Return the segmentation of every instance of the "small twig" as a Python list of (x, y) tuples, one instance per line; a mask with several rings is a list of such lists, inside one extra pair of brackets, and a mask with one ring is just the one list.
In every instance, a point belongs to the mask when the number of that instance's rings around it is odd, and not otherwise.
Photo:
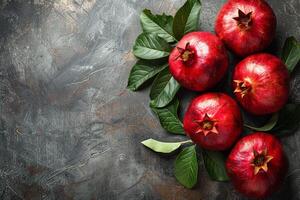
[(18, 135), (22, 135), (23, 133), (18, 129), (20, 128), (16, 128), (15, 131)]

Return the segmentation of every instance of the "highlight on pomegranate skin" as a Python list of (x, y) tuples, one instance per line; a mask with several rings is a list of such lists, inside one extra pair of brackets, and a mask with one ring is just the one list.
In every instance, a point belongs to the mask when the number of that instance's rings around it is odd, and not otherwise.
[(229, 62), (227, 52), (221, 40), (217, 37), (211, 33), (207, 32), (192, 32), (185, 35), (178, 43), (171, 53), (169, 57), (169, 68), (171, 73), (176, 80), (184, 87), (191, 90), (198, 91), (203, 91), (213, 87), (222, 79), (226, 72), (228, 68)]
[(242, 131), (242, 117), (238, 106), (236, 102), (229, 96), (225, 94), (221, 93), (206, 93), (192, 100), (185, 114), (184, 119), (184, 129), (187, 135), (197, 144), (206, 149), (213, 150), (224, 150), (230, 148), (237, 139)]
[(236, 190), (249, 197), (254, 198), (264, 198), (278, 190), (285, 176), (287, 170), (288, 164), (281, 145), (280, 141), (272, 135), (270, 134), (260, 132), (256, 132), (239, 140), (230, 153), (226, 162), (226, 167), (228, 174), (236, 189)]
[(225, 44), (230, 49), (236, 54), (240, 56), (244, 57), (251, 54), (259, 52), (263, 50), (269, 46), (275, 36), (276, 28), (276, 17), (271, 7), (263, 0), (230, 0), (226, 3), (225, 3), (219, 12), (216, 19), (215, 28), (216, 33)]
[(253, 114), (259, 115), (270, 114), (278, 111), (284, 106), (288, 99), (289, 93), (289, 74), (287, 69), (284, 63), (278, 58), (270, 54), (263, 53), (250, 56), (241, 61), (235, 68), (233, 74), (233, 81), (232, 83), (234, 92), (237, 99), (244, 108), (249, 112)]

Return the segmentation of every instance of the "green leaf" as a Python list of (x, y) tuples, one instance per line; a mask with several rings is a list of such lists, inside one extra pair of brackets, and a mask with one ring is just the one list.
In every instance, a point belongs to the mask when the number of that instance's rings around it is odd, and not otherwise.
[(279, 117), (278, 122), (274, 128), (272, 130), (274, 134), (281, 135), (287, 135), (292, 133), (299, 127), (300, 119), (300, 105), (294, 104), (287, 104), (279, 113)]
[(177, 112), (178, 112), (178, 109), (179, 103), (178, 99), (174, 99), (167, 107), (163, 108), (152, 108), (153, 112), (155, 112), (159, 119), (160, 123), (164, 129), (171, 133), (180, 134), (184, 135), (183, 125), (181, 121), (179, 120)]
[(278, 113), (274, 113), (276, 114), (273, 114), (269, 121), (263, 126), (261, 127), (256, 127), (245, 124), (243, 125), (246, 127), (253, 130), (258, 131), (264, 131), (264, 132), (272, 130), (276, 125), (278, 121), (279, 116)]
[(228, 181), (229, 179), (227, 175), (225, 164), (226, 159), (222, 152), (212, 151), (207, 150), (203, 150), (202, 153), (205, 167), (211, 179), (217, 181)]
[(291, 72), (292, 72), (298, 63), (300, 59), (300, 44), (294, 37), (290, 37), (286, 39), (283, 49), (282, 55), (282, 59), (285, 63), (290, 73)]
[(174, 18), (173, 27), (173, 32), (177, 40), (181, 39), (184, 34), (191, 32), (196, 31), (198, 27), (199, 17), (201, 8), (201, 4), (200, 0), (187, 0), (185, 4), (178, 10)]
[(190, 188), (194, 187), (197, 182), (198, 174), (198, 165), (196, 152), (195, 147), (197, 146), (193, 145), (184, 149), (183, 150), (177, 157), (175, 163), (175, 176), (176, 178), (181, 184), (187, 188)]
[(172, 42), (176, 41), (175, 36), (174, 38), (172, 30), (173, 22), (173, 18), (174, 17), (163, 14), (164, 15), (153, 15), (150, 10), (144, 9), (140, 17), (141, 22), (143, 30), (146, 33), (154, 33), (158, 35), (160, 37), (164, 39), (168, 42)]
[(171, 102), (175, 96), (177, 92), (180, 88), (180, 86), (176, 80), (172, 77), (169, 81), (168, 83), (158, 96), (153, 100), (150, 103), (152, 107), (160, 108), (164, 107), (170, 103), (168, 102)]
[(172, 77), (168, 69), (163, 69), (165, 70), (161, 71), (154, 81), (150, 92), (150, 99), (152, 100), (156, 98), (161, 92), (165, 87), (169, 81)]
[(154, 81), (150, 93), (150, 97), (152, 100), (150, 103), (151, 107), (161, 108), (164, 107), (170, 103), (174, 98), (180, 87), (179, 83), (174, 79), (170, 73), (168, 68), (165, 68), (164, 70), (160, 72)]
[(146, 60), (157, 59), (169, 56), (171, 49), (170, 45), (163, 39), (155, 34), (151, 34), (143, 33), (138, 36), (136, 40), (133, 48), (133, 52), (135, 56)]
[(135, 91), (144, 83), (148, 80), (155, 76), (157, 74), (168, 66), (169, 65), (162, 65), (154, 66), (150, 63), (146, 63), (144, 62), (138, 61), (132, 68), (129, 76), (127, 88), (131, 90), (131, 91)]
[(162, 142), (152, 139), (148, 139), (141, 142), (142, 144), (156, 152), (161, 153), (170, 153), (174, 151), (180, 147), (181, 145), (181, 143), (179, 142), (174, 143), (168, 142)]

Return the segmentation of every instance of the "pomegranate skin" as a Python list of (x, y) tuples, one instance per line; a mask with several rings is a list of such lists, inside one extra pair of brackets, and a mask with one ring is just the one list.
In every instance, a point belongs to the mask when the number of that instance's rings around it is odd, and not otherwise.
[[(228, 175), (236, 189), (238, 191), (248, 197), (255, 198), (264, 198), (268, 196), (277, 190), (278, 190), (282, 183), (286, 174), (288, 166), (287, 160), (282, 149), (282, 145), (277, 138), (270, 134), (259, 132), (257, 132), (250, 135), (246, 136), (236, 143), (236, 144), (229, 155), (226, 162), (226, 167)], [(256, 157), (263, 152), (266, 152), (267, 161), (267, 165), (266, 172), (264, 169), (260, 168), (258, 172), (255, 174), (255, 166), (253, 162), (255, 158), (255, 153), (253, 152), (257, 152)]]
[[(230, 0), (223, 5), (217, 16), (215, 26), (215, 31), (218, 36), (226, 45), (230, 49), (236, 54), (242, 57), (255, 53), (259, 52), (263, 50), (269, 46), (275, 36), (276, 30), (276, 17), (271, 7), (263, 0)], [(239, 12), (240, 9), (241, 15)]]
[[(237, 104), (232, 98), (225, 94), (221, 93), (207, 93), (202, 95), (201, 95), (192, 100), (186, 112), (183, 120), (185, 133), (197, 144), (203, 148), (211, 150), (224, 150), (230, 148), (239, 136), (242, 130), (242, 117), (239, 108)], [(208, 122), (211, 121), (211, 124)]]
[[(225, 74), (228, 68), (229, 62), (227, 52), (224, 45), (220, 39), (211, 33), (207, 32), (192, 32), (185, 35), (178, 43), (171, 53), (169, 57), (169, 68), (171, 73), (176, 80), (184, 87), (191, 90), (198, 91), (203, 91), (213, 87), (220, 81)], [(189, 57), (182, 58), (181, 55), (184, 55), (184, 51), (187, 47), (191, 56)]]
[[(274, 56), (269, 54), (262, 53), (250, 56), (241, 61), (235, 68), (233, 74), (233, 88), (236, 98), (247, 111), (253, 114), (258, 115), (270, 114), (278, 111), (284, 106), (288, 99), (289, 93), (289, 74), (287, 69), (284, 63), (278, 58)], [(241, 83), (245, 83), (244, 88), (243, 88)]]

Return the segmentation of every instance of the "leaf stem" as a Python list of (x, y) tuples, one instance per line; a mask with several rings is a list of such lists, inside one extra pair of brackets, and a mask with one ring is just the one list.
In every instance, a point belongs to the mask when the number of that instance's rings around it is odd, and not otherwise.
[(189, 140), (185, 141), (179, 142), (180, 144), (193, 143), (193, 141), (192, 140)]
[(244, 127), (246, 127), (252, 130), (259, 131), (269, 131), (273, 129), (276, 125), (278, 121), (279, 117), (279, 114), (277, 113), (275, 113), (265, 125), (261, 127), (256, 127), (245, 124), (244, 123)]
[(253, 127), (249, 125), (245, 124), (242, 125), (245, 127), (251, 129), (253, 129)]

